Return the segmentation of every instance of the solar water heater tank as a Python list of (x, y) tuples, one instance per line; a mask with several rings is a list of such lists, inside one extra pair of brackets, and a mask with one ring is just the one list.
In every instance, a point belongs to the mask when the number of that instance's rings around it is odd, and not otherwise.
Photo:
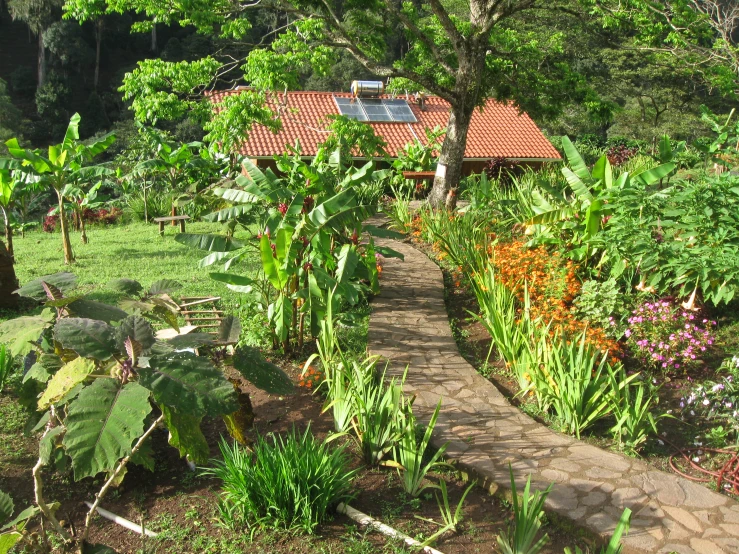
[(350, 90), (354, 97), (376, 97), (382, 95), (384, 91), (384, 83), (381, 81), (366, 81), (356, 80), (352, 82)]

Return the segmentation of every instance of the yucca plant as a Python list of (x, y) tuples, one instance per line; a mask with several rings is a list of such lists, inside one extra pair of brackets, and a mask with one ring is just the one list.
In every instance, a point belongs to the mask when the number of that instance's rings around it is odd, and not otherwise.
[(612, 412), (615, 396), (639, 375), (616, 377), (617, 369), (612, 368), (608, 360), (608, 353), (602, 353), (586, 344), (586, 335), (584, 331), (576, 340), (568, 340), (558, 335), (550, 340), (544, 354), (543, 363), (532, 366), (531, 378), (533, 387), (542, 404), (554, 411), (562, 430), (579, 438), (583, 430)]
[[(608, 544), (600, 549), (599, 554), (621, 554), (623, 547), (621, 540), (624, 534), (628, 532), (630, 525), (630, 520), (632, 512), (629, 508), (625, 508), (622, 514), (611, 538)], [(564, 554), (585, 554), (580, 548), (576, 546), (574, 552), (567, 546), (564, 550)]]
[(549, 541), (549, 536), (545, 534), (537, 540), (537, 535), (540, 530), (544, 504), (553, 487), (553, 483), (544, 491), (535, 491), (532, 495), (531, 490), (531, 476), (528, 477), (521, 499), (518, 497), (516, 485), (511, 466), (509, 466), (512, 496), (513, 520), (507, 531), (502, 531), (497, 540), (503, 554), (538, 554)]
[(438, 417), (441, 405), (440, 399), (428, 424), (421, 439), (416, 436), (417, 422), (412, 410), (412, 400), (405, 400), (402, 412), (402, 434), (395, 449), (395, 459), (402, 467), (398, 471), (401, 483), (405, 492), (415, 498), (430, 485), (422, 485), (425, 478), (429, 472), (436, 468), (449, 465), (440, 461), (448, 445), (443, 445), (425, 461), (428, 448)]
[(422, 543), (422, 548), (435, 543), (438, 538), (448, 531), (456, 532), (457, 528), (463, 517), (462, 509), (467, 496), (477, 483), (477, 481), (472, 482), (465, 490), (458, 503), (453, 513), (449, 501), (446, 483), (443, 479), (440, 479), (437, 488), (440, 494), (434, 494), (439, 508), (442, 524), (431, 519), (418, 516), (414, 516), (418, 519), (431, 523), (440, 527), (438, 531), (429, 537)]
[(655, 417), (651, 411), (653, 406), (658, 400), (655, 390), (647, 383), (637, 381), (626, 387), (618, 388), (618, 379), (623, 380), (623, 369), (608, 376), (612, 379), (611, 389), (618, 392), (614, 395), (613, 410), (616, 421), (615, 425), (611, 428), (611, 432), (622, 448), (634, 453), (639, 451), (650, 435), (658, 435), (657, 421), (664, 417), (670, 417), (669, 414), (661, 414)]
[(484, 325), (492, 339), (490, 350), (487, 357), (488, 360), (494, 346), (499, 355), (507, 364), (511, 364), (518, 360), (528, 341), (527, 325), (528, 321), (524, 318), (519, 319), (517, 312), (517, 303), (515, 295), (498, 280), (495, 275), (495, 268), (489, 263), (484, 272), (474, 274), (472, 278), (473, 288), (476, 294), (482, 314), (478, 315), (470, 312), (475, 317)]
[[(407, 368), (400, 380), (393, 378), (387, 383), (385, 376), (386, 368), (378, 377), (375, 366), (377, 357), (355, 367), (355, 376), (351, 388), (356, 408), (356, 418), (352, 426), (359, 442), (365, 462), (370, 465), (380, 465), (397, 466), (397, 462), (387, 459), (387, 455), (391, 452), (402, 435), (402, 419), (401, 412), (403, 404), (402, 386), (407, 374)], [(356, 374), (358, 369), (364, 373)]]
[(215, 461), (212, 469), (204, 470), (205, 474), (214, 476), (222, 481), (220, 512), (225, 523), (234, 526), (242, 524), (258, 528), (283, 528), (312, 533), (336, 505), (351, 498), (351, 483), (358, 470), (349, 470), (349, 459), (343, 447), (333, 448), (315, 438), (308, 427), (302, 434), (294, 429), (284, 437), (272, 435), (271, 442), (258, 435), (252, 452), (236, 444), (230, 445), (223, 438), (219, 447), (224, 460)]

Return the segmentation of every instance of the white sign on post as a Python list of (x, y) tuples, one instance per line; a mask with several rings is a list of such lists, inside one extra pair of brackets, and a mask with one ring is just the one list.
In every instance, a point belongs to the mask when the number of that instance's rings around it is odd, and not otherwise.
[(435, 176), (441, 178), (445, 178), (447, 166), (444, 164), (438, 163), (436, 171)]

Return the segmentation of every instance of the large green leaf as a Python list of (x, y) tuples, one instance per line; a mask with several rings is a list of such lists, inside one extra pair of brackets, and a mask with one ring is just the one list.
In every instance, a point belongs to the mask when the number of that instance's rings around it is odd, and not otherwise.
[(69, 304), (68, 308), (72, 314), (78, 317), (104, 321), (108, 323), (119, 321), (127, 317), (129, 314), (120, 308), (99, 302), (87, 299), (79, 299)]
[(263, 270), (267, 278), (275, 289), (281, 290), (283, 286), (280, 276), (275, 258), (272, 250), (270, 241), (266, 234), (260, 238), (260, 254)]
[(143, 288), (141, 284), (137, 281), (130, 279), (123, 278), (119, 279), (116, 279), (110, 282), (109, 285), (112, 289), (125, 294), (130, 295), (138, 294)]
[(6, 493), (0, 490), (0, 524), (4, 524), (12, 515), (14, 511), (14, 504), (12, 498)]
[(170, 433), (169, 444), (178, 449), (181, 457), (188, 456), (195, 464), (205, 464), (208, 460), (210, 452), (208, 444), (201, 430), (200, 425), (202, 417), (196, 417), (185, 413), (181, 413), (162, 404), (161, 409), (165, 419), (165, 423)]
[(0, 554), (7, 554), (20, 540), (23, 536), (20, 532), (12, 531), (0, 534)]
[(233, 357), (233, 366), (250, 382), (258, 388), (272, 394), (290, 394), (294, 393), (294, 386), (289, 376), (279, 367), (266, 360), (258, 349), (247, 346), (242, 346), (237, 348)]
[(222, 319), (217, 332), (217, 342), (225, 344), (236, 344), (239, 340), (241, 333), (242, 327), (239, 319), (233, 315), (229, 315)]
[(62, 426), (57, 426), (45, 433), (39, 444), (39, 459), (43, 465), (49, 465), (56, 448), (57, 449), (59, 436), (67, 430)]
[(227, 284), (228, 288), (237, 292), (248, 293), (252, 292), (254, 285), (258, 283), (250, 278), (245, 276), (234, 274), (218, 272), (209, 273), (210, 278), (216, 281), (222, 282)]
[(339, 282), (347, 282), (351, 279), (360, 260), (355, 247), (352, 245), (347, 244), (343, 245), (339, 254), (336, 275), (336, 280)]
[(0, 342), (9, 344), (13, 356), (25, 355), (33, 349), (32, 344), (38, 340), (42, 332), (51, 325), (54, 318), (53, 312), (49, 309), (45, 309), (40, 315), (32, 316), (25, 316), (9, 320), (0, 324)]
[(42, 411), (47, 409), (53, 404), (60, 400), (76, 386), (84, 381), (96, 368), (94, 361), (82, 357), (78, 357), (64, 365), (51, 379), (48, 383), (47, 387), (38, 401), (38, 409)]
[(364, 231), (375, 237), (384, 238), (403, 240), (406, 236), (401, 233), (387, 229), (378, 227), (371, 225), (363, 225), (363, 231)]
[(204, 346), (214, 345), (213, 337), (209, 334), (205, 333), (186, 333), (188, 334), (179, 335), (172, 338), (167, 341), (174, 349), (183, 350), (181, 349), (198, 348)]
[(591, 177), (586, 164), (576, 148), (567, 136), (562, 136), (562, 142), (563, 148), (569, 165), (573, 172), (583, 181), (590, 180)]
[(204, 234), (180, 233), (175, 236), (175, 240), (180, 243), (198, 249), (209, 251), (226, 252), (236, 250), (243, 247), (243, 244), (229, 237), (213, 234)]
[[(201, 218), (205, 221), (214, 222), (221, 222), (234, 220), (244, 215), (249, 213), (253, 210), (253, 206), (249, 204), (242, 204), (240, 205), (234, 206), (222, 209), (216, 212), (206, 215)], [(234, 191), (246, 196), (248, 193), (241, 191)], [(234, 189), (225, 189), (231, 191)]]
[(173, 279), (162, 279), (154, 282), (149, 286), (148, 294), (153, 295), (168, 294), (173, 292), (179, 289), (183, 286), (180, 282)]
[(124, 319), (116, 330), (116, 344), (119, 351), (123, 352), (125, 340), (129, 337), (137, 342), (142, 346), (144, 350), (148, 350), (155, 343), (155, 331), (149, 322), (142, 317), (136, 315), (132, 315)]
[(104, 322), (85, 318), (65, 318), (57, 321), (54, 330), (54, 338), (66, 349), (74, 350), (79, 356), (104, 360), (109, 358), (118, 352), (115, 337), (115, 329)]
[(154, 355), (149, 360), (149, 368), (139, 368), (140, 383), (152, 391), (157, 402), (174, 408), (181, 412), (198, 416), (207, 415), (216, 416), (234, 412), (238, 407), (233, 387), (220, 371), (207, 359), (185, 352), (162, 355)]
[(63, 292), (66, 292), (75, 288), (77, 283), (77, 276), (68, 272), (62, 272), (54, 274), (45, 275), (28, 283), (14, 292), (20, 296), (29, 297), (39, 301), (47, 300), (47, 296), (41, 283), (44, 282), (54, 286)]
[(69, 407), (65, 424), (67, 428), (63, 441), (67, 454), (71, 457), (76, 481), (106, 471), (112, 471), (120, 459), (131, 453), (133, 442), (143, 434), (145, 421), (152, 408), (149, 400), (150, 392), (136, 382), (130, 382), (121, 387), (117, 380), (106, 378), (96, 380), (82, 391), (79, 396)]
[(636, 180), (646, 186), (650, 185), (670, 175), (677, 167), (675, 163), (667, 163), (645, 171), (633, 176), (632, 179)]
[(391, 248), (384, 246), (375, 246), (374, 248), (376, 252), (380, 254), (386, 258), (397, 258), (404, 261), (404, 254), (401, 253)]

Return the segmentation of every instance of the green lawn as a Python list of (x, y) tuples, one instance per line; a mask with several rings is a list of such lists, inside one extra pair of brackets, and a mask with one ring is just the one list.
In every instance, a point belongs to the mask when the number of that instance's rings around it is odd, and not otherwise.
[[(156, 224), (130, 223), (130, 224), (91, 228), (87, 231), (89, 242), (86, 246), (82, 244), (78, 233), (73, 232), (71, 237), (76, 263), (71, 266), (64, 265), (60, 233), (29, 232), (23, 239), (19, 235), (14, 241), (17, 277), (22, 284), (43, 275), (69, 270), (79, 277), (79, 292), (87, 294), (93, 299), (116, 304), (121, 295), (107, 288), (107, 283), (116, 278), (132, 278), (146, 286), (159, 279), (172, 277), (184, 285), (175, 296), (197, 296), (216, 295), (221, 296), (220, 306), (228, 312), (239, 315), (247, 330), (252, 322), (258, 334), (264, 318), (255, 318), (255, 308), (249, 305), (248, 296), (230, 291), (224, 284), (209, 279), (208, 272), (222, 270), (222, 264), (200, 269), (196, 262), (208, 253), (178, 244), (174, 239), (178, 227), (165, 226), (165, 236), (160, 238)], [(255, 255), (231, 267), (231, 271), (243, 274), (253, 274), (260, 265)], [(220, 224), (196, 222), (188, 224), (187, 231), (196, 233), (221, 232), (223, 228)], [(250, 237), (243, 231), (235, 236), (244, 240)], [(2, 318), (12, 317), (11, 313)]]

